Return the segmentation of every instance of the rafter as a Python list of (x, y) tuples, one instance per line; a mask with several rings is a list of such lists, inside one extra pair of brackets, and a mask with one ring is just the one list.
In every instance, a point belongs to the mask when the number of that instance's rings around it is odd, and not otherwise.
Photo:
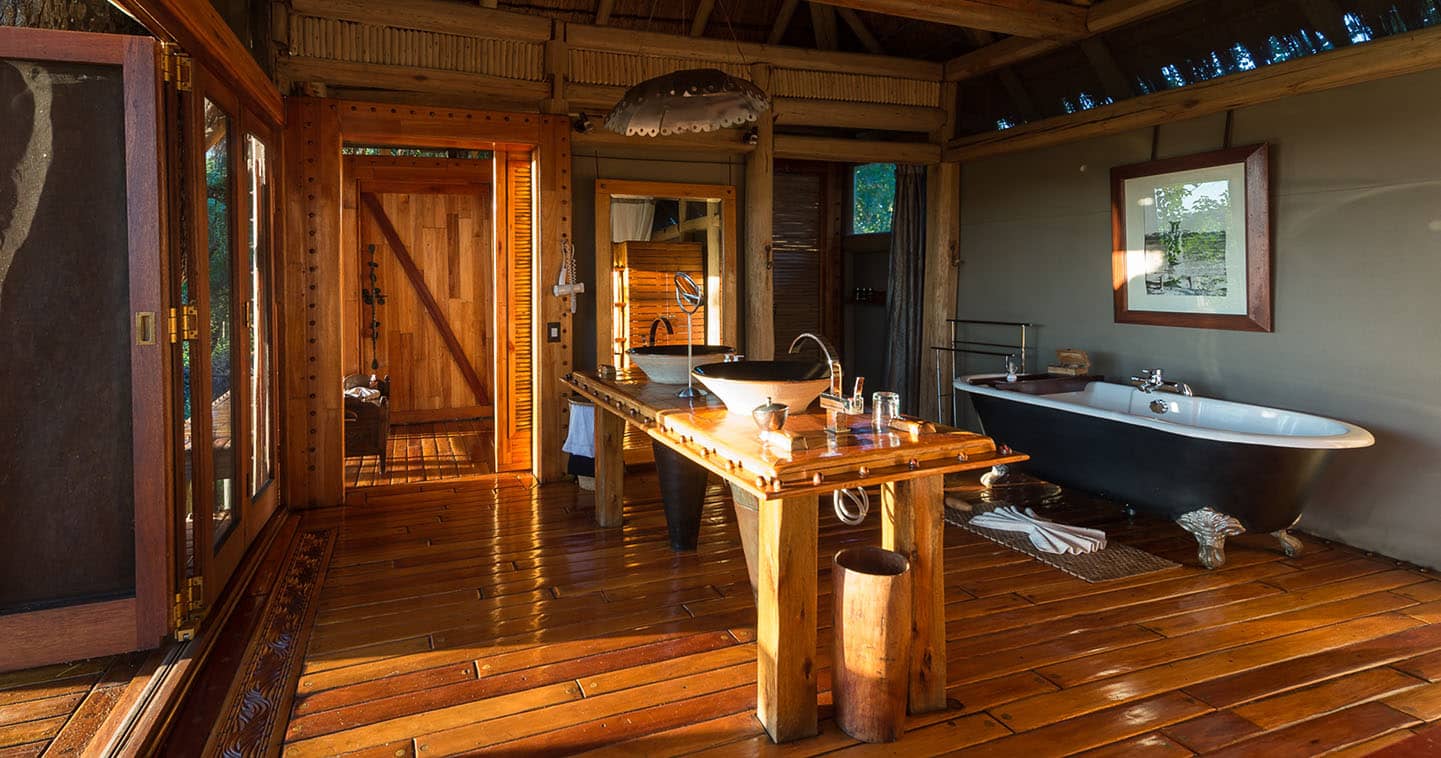
[(1061, 144), (1185, 120), (1289, 97), (1441, 67), (1441, 28), (1428, 28), (1266, 66), (1067, 115), (1054, 117), (996, 132), (966, 136), (951, 141), (944, 152), (945, 160), (963, 162), (1002, 154)]
[(602, 26), (608, 25), (613, 8), (613, 4), (614, 0), (599, 0), (596, 13), (595, 21), (595, 25)]
[(1072, 40), (1087, 36), (1087, 9), (1043, 0), (880, 0), (825, 0), (832, 5), (955, 26), (979, 29), (1032, 38)]
[(849, 8), (840, 8), (836, 10), (840, 18), (845, 22), (867, 50), (873, 54), (884, 55), (885, 51), (883, 47), (861, 18), (857, 12)]
[(706, 28), (715, 5), (715, 0), (701, 0), (690, 28), (690, 36), (695, 37), (702, 36)]
[[(1054, 39), (1030, 39), (1019, 36), (1012, 36), (962, 55), (947, 62), (945, 66), (945, 80), (958, 81), (977, 77), (1051, 52), (1064, 46), (1065, 41)], [(1190, 0), (1105, 0), (1085, 11), (1085, 32), (1082, 37), (1094, 36), (1169, 11), (1184, 4)]]
[(778, 11), (773, 25), (767, 40), (767, 44), (772, 45), (779, 44), (799, 4), (799, 0), (784, 0)]
[(836, 20), (835, 9), (827, 5), (811, 2), (809, 7), (815, 40), (818, 48), (824, 50), (836, 50), (838, 46), (836, 31)]

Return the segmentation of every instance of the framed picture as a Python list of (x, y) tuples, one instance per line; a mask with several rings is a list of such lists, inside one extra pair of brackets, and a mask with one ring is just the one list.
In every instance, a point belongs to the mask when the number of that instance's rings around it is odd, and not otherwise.
[(1271, 267), (1267, 144), (1260, 144), (1112, 168), (1113, 288), (1116, 323), (1127, 323), (1268, 332), (1272, 330)]

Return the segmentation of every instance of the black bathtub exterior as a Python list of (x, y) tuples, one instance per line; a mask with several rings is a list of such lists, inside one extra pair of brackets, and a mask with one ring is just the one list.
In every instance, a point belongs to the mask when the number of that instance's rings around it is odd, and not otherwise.
[(1250, 532), (1272, 532), (1290, 527), (1299, 518), (1318, 474), (1333, 450), (1277, 447), (1201, 439), (1108, 419), (968, 392), (988, 436), (1032, 457), (1020, 470), (1060, 485), (1096, 494), (1169, 519), (1207, 507), (1238, 519)]

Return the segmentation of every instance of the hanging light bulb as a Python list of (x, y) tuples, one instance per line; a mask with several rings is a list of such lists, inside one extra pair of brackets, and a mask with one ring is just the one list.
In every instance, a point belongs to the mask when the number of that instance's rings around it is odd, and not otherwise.
[(752, 82), (715, 69), (687, 69), (649, 79), (631, 87), (607, 116), (604, 126), (611, 131), (632, 136), (655, 136), (689, 132), (706, 132), (753, 122), (771, 107), (771, 97)]

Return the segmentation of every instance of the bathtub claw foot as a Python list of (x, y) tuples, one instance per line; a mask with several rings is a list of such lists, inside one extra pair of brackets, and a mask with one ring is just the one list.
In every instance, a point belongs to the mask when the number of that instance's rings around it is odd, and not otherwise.
[(1225, 541), (1227, 537), (1243, 533), (1245, 529), (1239, 520), (1208, 507), (1183, 514), (1176, 519), (1177, 524), (1194, 536), (1198, 544), (1198, 557), (1201, 564), (1208, 569), (1218, 568), (1225, 563)]
[(990, 487), (997, 482), (1005, 479), (1010, 474), (1009, 465), (1001, 464), (992, 467), (987, 473), (982, 475), (979, 482), (986, 487)]
[(1285, 528), (1272, 533), (1280, 542), (1283, 553), (1289, 558), (1294, 558), (1300, 555), (1303, 550), (1304, 545), (1298, 538), (1291, 534)]

